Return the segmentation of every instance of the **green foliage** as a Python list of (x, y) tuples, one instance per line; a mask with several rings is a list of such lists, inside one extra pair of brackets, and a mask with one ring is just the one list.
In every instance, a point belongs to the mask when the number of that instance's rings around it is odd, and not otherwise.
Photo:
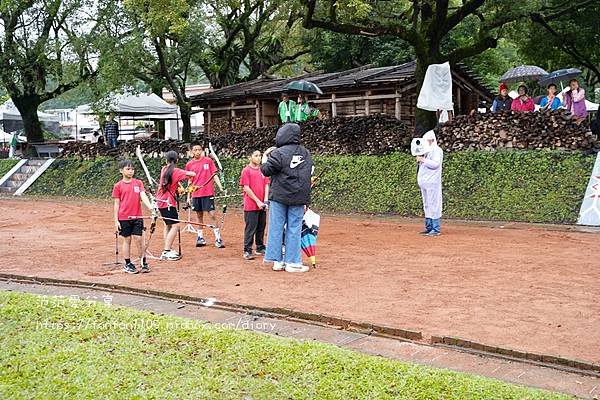
[(30, 142), (38, 142), (44, 140), (40, 123), (34, 121), (34, 116), (40, 104), (54, 98), (86, 81), (92, 79), (96, 72), (93, 66), (96, 55), (96, 50), (93, 44), (102, 34), (102, 4), (93, 4), (87, 0), (14, 1), (10, 0), (0, 2), (3, 27), (0, 31), (0, 41), (4, 44), (0, 49), (0, 79), (25, 121), (25, 134)]
[(51, 109), (72, 108), (94, 101), (94, 96), (89, 84), (85, 83), (77, 87), (60, 95), (53, 99), (46, 101), (40, 106), (40, 110), (43, 111)]
[(0, 159), (0, 178), (4, 176), (18, 161), (19, 160), (5, 159)]
[[(57, 159), (45, 173), (28, 189), (27, 193), (33, 195), (79, 197), (92, 198), (110, 198), (114, 184), (118, 182), (121, 178), (118, 168), (118, 163), (114, 158), (103, 157), (92, 160), (68, 159)], [(241, 170), (247, 161), (233, 159), (229, 160), (225, 159), (223, 165), (226, 172), (224, 188), (231, 193), (239, 192), (239, 178)], [(162, 159), (148, 158), (144, 160), (152, 177), (157, 180), (164, 162)], [(132, 158), (135, 169), (135, 178), (142, 180), (147, 189), (149, 185), (144, 172), (137, 158)], [(179, 160), (178, 167), (183, 168), (187, 160)]]
[[(552, 151), (513, 152), (493, 152), (473, 151), (446, 154), (443, 167), (444, 217), (449, 218), (488, 220), (508, 220), (553, 223), (572, 223), (576, 221), (584, 192), (594, 164), (594, 157), (575, 153), (564, 153)], [(316, 175), (326, 169), (313, 191), (314, 209), (337, 212), (392, 213), (407, 216), (422, 216), (422, 205), (419, 188), (416, 183), (416, 165), (413, 157), (403, 152), (382, 156), (315, 156)], [(29, 189), (28, 193), (40, 195), (91, 197), (109, 198), (113, 186), (120, 178), (115, 161), (107, 157), (92, 161), (83, 161), (71, 159), (58, 159)], [(241, 169), (247, 164), (247, 160), (223, 159), (226, 187), (230, 193), (238, 193)], [(159, 177), (160, 159), (148, 159), (147, 163), (153, 177)], [(143, 172), (135, 160), (137, 177), (147, 183)], [(183, 159), (178, 165), (184, 166)]]
[(0, 398), (39, 398), (204, 399), (368, 399), (567, 399), (567, 396), (531, 389), (476, 376), (369, 356), (321, 343), (280, 338), (273, 336), (215, 326), (198, 321), (166, 316), (81, 300), (5, 292), (0, 293)]
[[(594, 162), (594, 157), (548, 151), (516, 152), (458, 152), (445, 155), (443, 177), (444, 217), (467, 219), (508, 220), (535, 222), (571, 223), (576, 220), (581, 202)], [(408, 216), (423, 215), (420, 193), (416, 183), (416, 166), (413, 157), (407, 154), (394, 154), (379, 157), (353, 156), (317, 158), (316, 163), (319, 168), (331, 167), (324, 175), (313, 193), (315, 208), (344, 212), (366, 212), (385, 213), (390, 212)]]
[(414, 54), (408, 44), (400, 39), (392, 37), (371, 37), (347, 35), (324, 30), (317, 30), (305, 33), (306, 40), (310, 42), (312, 61), (316, 68), (329, 72), (335, 72), (355, 68), (362, 65), (373, 64), (377, 66), (385, 66), (401, 64), (414, 59)]
[[(542, 24), (528, 23), (518, 29), (511, 30), (510, 36), (518, 47), (520, 55), (525, 63), (538, 65), (550, 72), (558, 69), (574, 67), (584, 70), (580, 81), (586, 89), (586, 97), (594, 102), (594, 88), (600, 87), (600, 48), (598, 44), (599, 35), (598, 22), (600, 18), (600, 2), (590, 2), (584, 7), (573, 7), (567, 13), (563, 13), (558, 17), (545, 22), (545, 28)], [(563, 2), (556, 0), (551, 0), (549, 6), (561, 6)]]

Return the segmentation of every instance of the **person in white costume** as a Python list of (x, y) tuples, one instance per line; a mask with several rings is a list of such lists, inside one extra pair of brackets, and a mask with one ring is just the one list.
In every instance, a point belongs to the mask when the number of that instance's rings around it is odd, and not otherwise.
[(421, 190), (425, 217), (425, 230), (421, 234), (432, 236), (437, 236), (441, 234), (440, 221), (442, 213), (442, 173), (443, 151), (437, 144), (435, 133), (431, 129), (422, 137), (430, 144), (430, 150), (423, 156), (417, 156), (416, 159), (419, 166), (417, 178), (417, 182)]

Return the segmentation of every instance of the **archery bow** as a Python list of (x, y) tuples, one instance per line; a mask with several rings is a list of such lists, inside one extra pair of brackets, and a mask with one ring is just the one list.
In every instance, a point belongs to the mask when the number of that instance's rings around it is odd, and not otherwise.
[(209, 151), (211, 156), (215, 161), (217, 165), (219, 172), (219, 177), (224, 190), (223, 189), (225, 200), (222, 206), (222, 213), (220, 226), (220, 230), (222, 230), (224, 225), (225, 217), (227, 210), (228, 200), (227, 191), (225, 188), (225, 177), (223, 167), (213, 147), (211, 142), (209, 140)]
[(154, 258), (154, 256), (148, 251), (151, 239), (156, 227), (156, 224), (158, 216), (158, 208), (155, 193), (155, 191), (157, 184), (150, 174), (142, 155), (141, 148), (139, 144), (136, 149), (136, 155), (146, 175), (149, 185), (149, 189), (151, 204), (153, 206), (150, 229), (150, 233), (143, 252), (142, 257), (147, 253)]

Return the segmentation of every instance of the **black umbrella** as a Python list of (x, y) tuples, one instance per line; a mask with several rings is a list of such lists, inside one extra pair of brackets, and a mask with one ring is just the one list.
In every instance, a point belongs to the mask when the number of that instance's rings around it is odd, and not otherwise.
[(568, 68), (554, 71), (549, 74), (543, 78), (539, 81), (540, 85), (544, 86), (554, 82), (561, 81), (570, 80), (580, 75), (582, 71), (576, 68)]
[(304, 80), (296, 80), (298, 81), (293, 81), (287, 84), (284, 88), (287, 90), (312, 93), (323, 94), (320, 88), (315, 84), (311, 82)]
[(548, 74), (548, 72), (541, 68), (536, 66), (526, 65), (515, 67), (506, 72), (499, 80), (499, 82), (509, 83), (522, 82), (522, 81), (535, 80), (546, 77)]

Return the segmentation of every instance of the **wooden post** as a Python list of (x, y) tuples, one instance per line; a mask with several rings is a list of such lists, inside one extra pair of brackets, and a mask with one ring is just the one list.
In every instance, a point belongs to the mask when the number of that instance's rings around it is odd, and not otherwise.
[(259, 100), (255, 100), (255, 125), (258, 129), (260, 126), (260, 121), (261, 117), (260, 108), (260, 104)]
[(210, 109), (211, 109), (210, 103), (207, 108), (205, 123), (205, 131), (208, 135), (210, 133), (211, 121), (211, 113)]
[(462, 103), (461, 99), (462, 95), (460, 86), (457, 85), (457, 107), (455, 107), (457, 114), (466, 114), (471, 110), (467, 110), (466, 112), (463, 112), (462, 107)]
[(396, 90), (395, 95), (395, 118), (398, 120), (402, 119), (401, 118), (401, 112), (400, 95), (398, 91), (399, 90)]
[(365, 108), (365, 115), (368, 116), (370, 115), (370, 101), (367, 97), (371, 95), (371, 91), (366, 91), (365, 95), (366, 95), (367, 99), (366, 97), (364, 104)]
[(337, 116), (336, 102), (335, 101), (336, 97), (335, 93), (332, 93), (331, 98), (332, 103), (331, 104), (331, 117), (334, 118)]

